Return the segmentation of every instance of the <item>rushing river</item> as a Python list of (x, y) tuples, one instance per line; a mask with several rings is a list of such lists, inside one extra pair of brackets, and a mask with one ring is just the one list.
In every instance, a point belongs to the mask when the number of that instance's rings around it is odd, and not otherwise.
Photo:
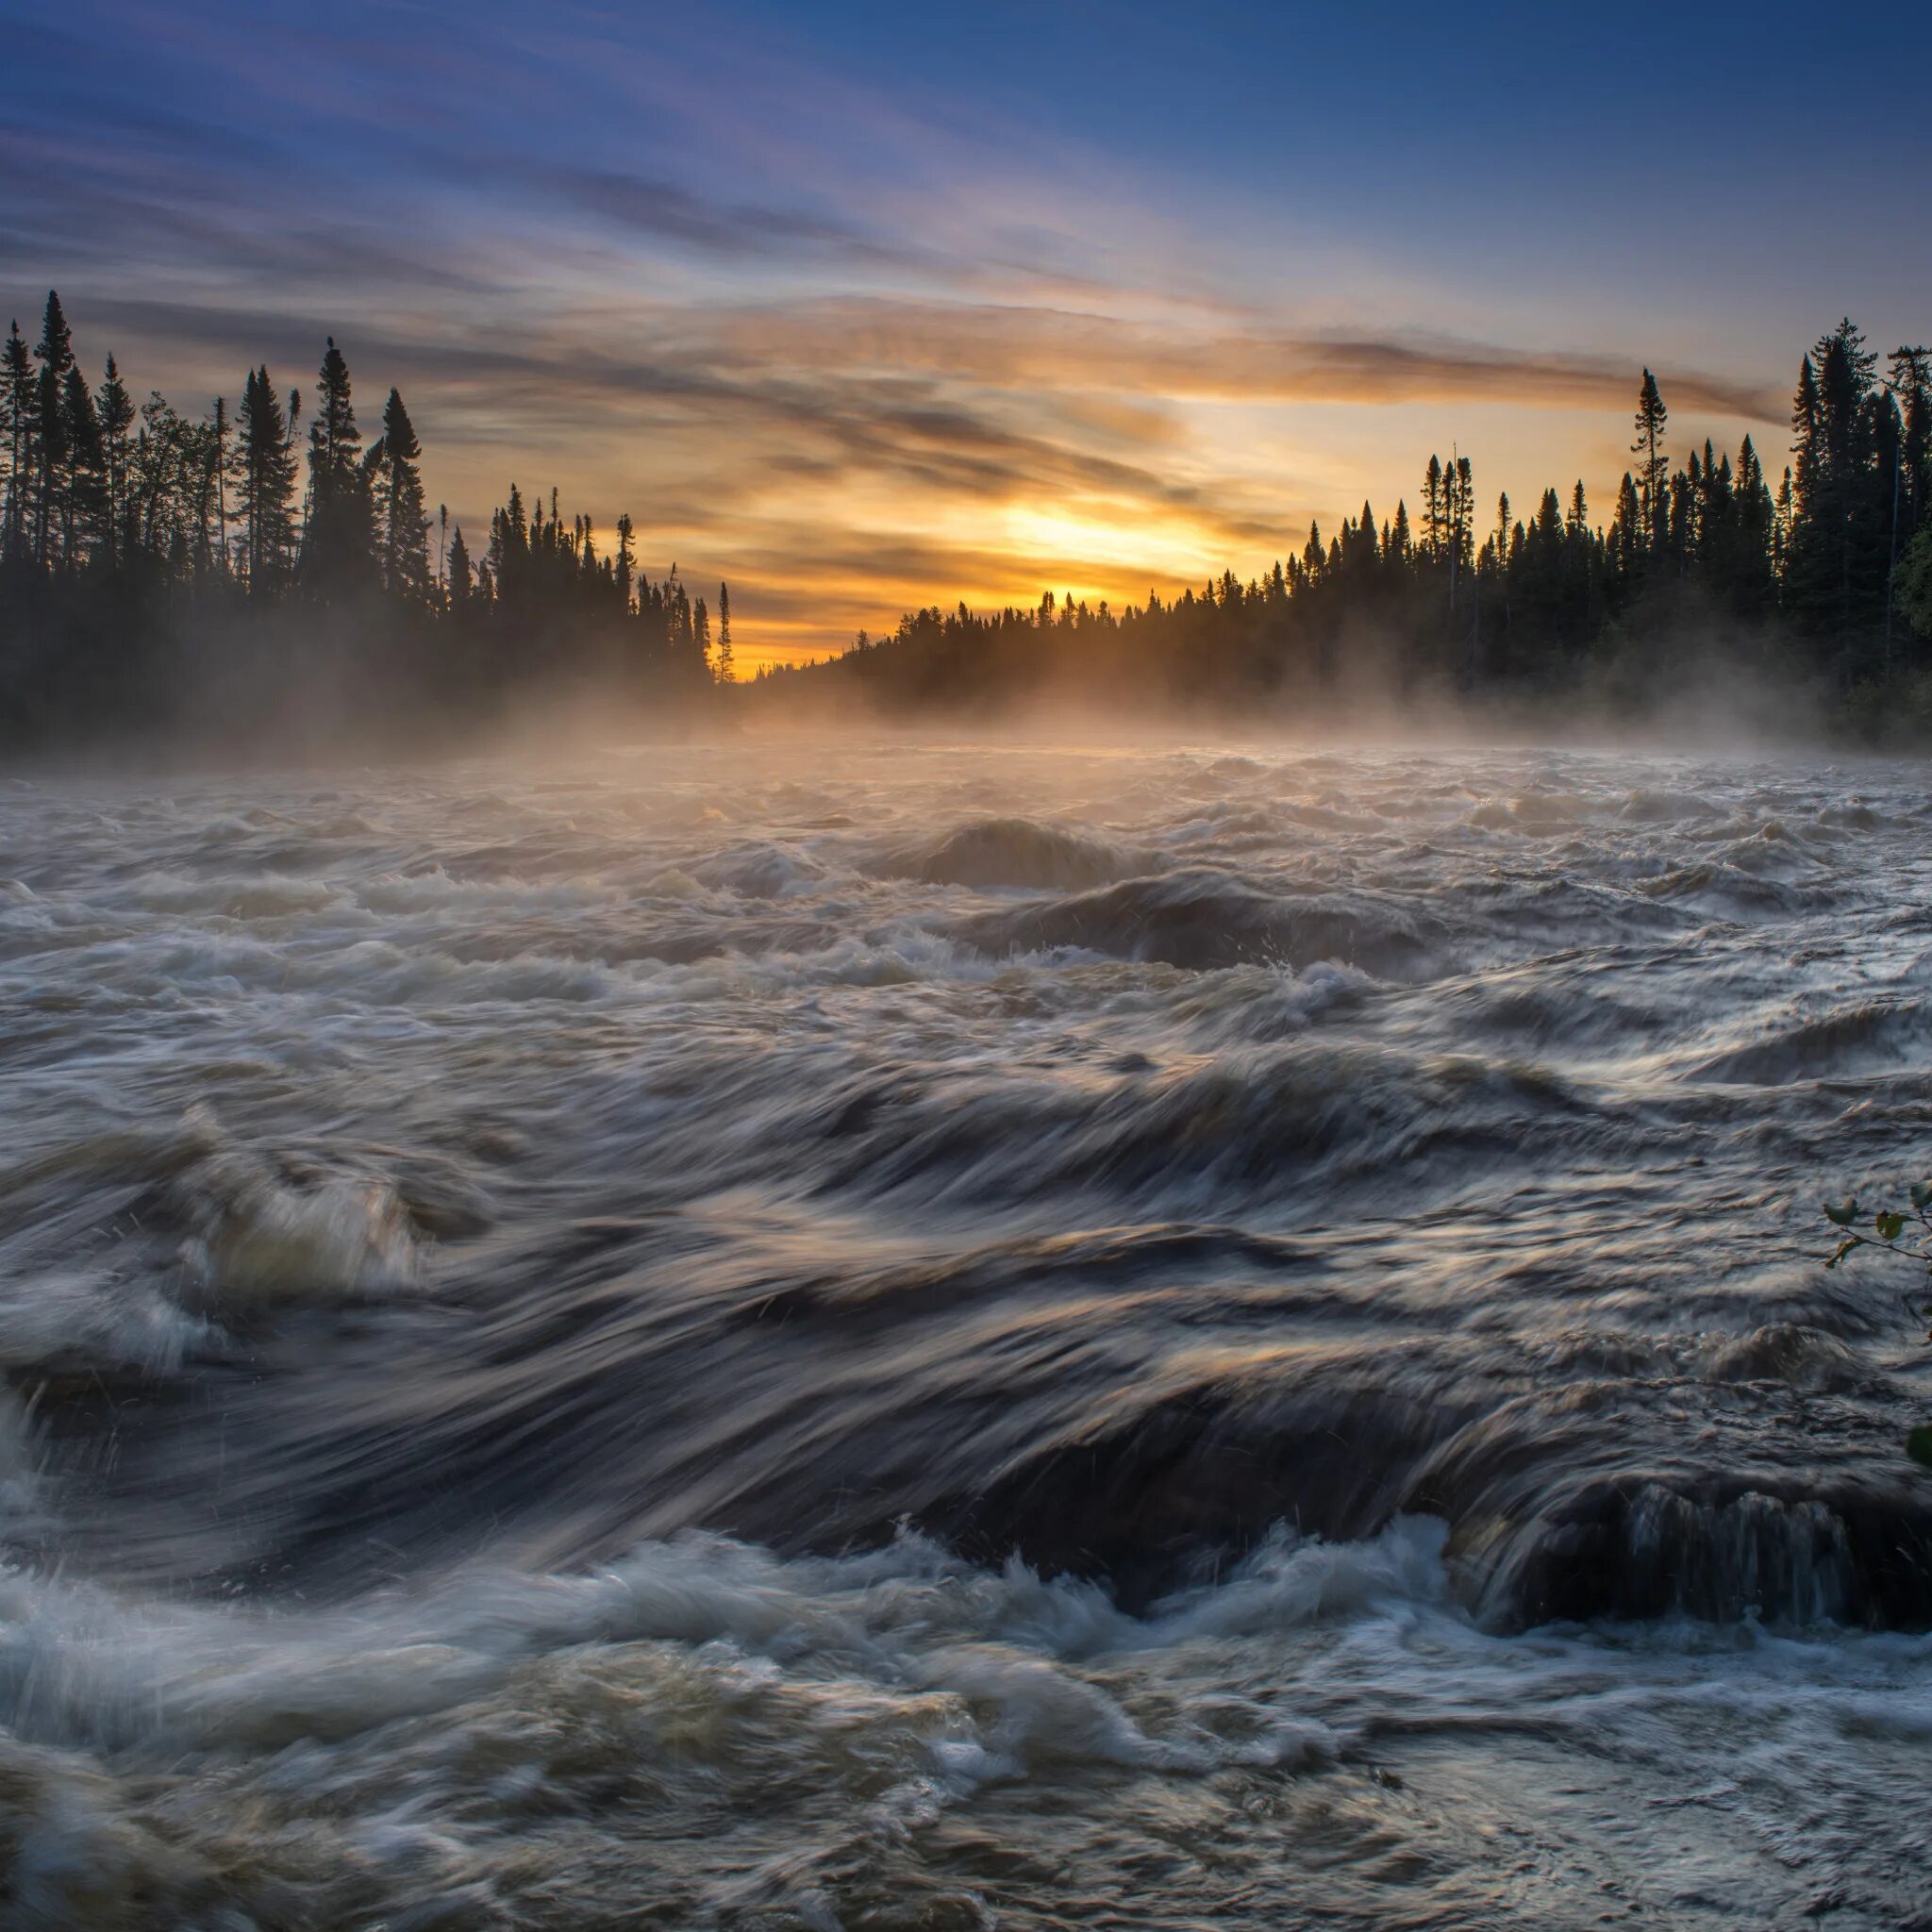
[(1932, 1404), (1926, 1352), (1882, 1258), (1827, 1274), (1818, 1200), (1932, 1165), (1932, 793), (1925, 767), (1519, 753), (1349, 755), (877, 745), (669, 750), (261, 781), (10, 783), (0, 811), (0, 1922), (109, 1932), (559, 1927), (1736, 1927), (1932, 1925), (1932, 1483), (1900, 1446)]

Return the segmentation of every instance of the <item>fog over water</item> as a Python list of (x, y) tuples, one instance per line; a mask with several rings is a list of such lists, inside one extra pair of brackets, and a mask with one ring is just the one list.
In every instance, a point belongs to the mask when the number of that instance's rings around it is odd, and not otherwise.
[(15, 780), (0, 802), (0, 1889), (11, 1924), (112, 1928), (1382, 1926), (1925, 1925), (1932, 1666), (1932, 1483), (1900, 1446), (1932, 1407), (1932, 1367), (1882, 1260), (1825, 1273), (1822, 1197), (1918, 1177), (1932, 1115), (1932, 794), (1927, 767), (1730, 756), (954, 745), (885, 741), (658, 748), (246, 780)]

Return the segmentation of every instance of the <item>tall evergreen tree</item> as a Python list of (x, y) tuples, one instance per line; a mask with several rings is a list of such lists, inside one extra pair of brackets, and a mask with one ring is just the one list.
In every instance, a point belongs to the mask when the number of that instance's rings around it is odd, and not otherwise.
[(292, 444), (292, 425), (285, 412), (265, 364), (250, 372), (244, 382), (234, 458), (244, 571), (251, 596), (271, 595), (286, 579), (294, 545), (295, 458)]
[(1835, 637), (1840, 681), (1856, 675), (1860, 638), (1878, 633), (1889, 574), (1890, 476), (1881, 458), (1881, 432), (1887, 424), (1874, 383), (1876, 358), (1849, 319), (1820, 340), (1804, 362), (1793, 409), (1796, 503), (1786, 565), (1786, 606), (1808, 629)]
[(448, 576), (447, 600), (452, 614), (459, 617), (466, 613), (475, 592), (472, 563), (459, 524), (455, 530), (448, 556)]
[(38, 406), (37, 388), (30, 352), (16, 319), (12, 324), (0, 364), (0, 433), (4, 433), (8, 454), (4, 522), (0, 526), (0, 557), (17, 557), (25, 553), (32, 525), (31, 507), (37, 465)]
[(96, 555), (106, 557), (109, 546), (107, 524), (109, 505), (105, 441), (92, 393), (77, 363), (70, 362), (62, 380), (61, 413), (69, 467), (63, 509), (62, 547), (69, 563), (78, 563)]
[(228, 443), (230, 425), (225, 396), (215, 398), (209, 428), (209, 464), (213, 480), (215, 532), (212, 559), (217, 569), (226, 572), (229, 563), (227, 529), (226, 487), (229, 466)]
[(634, 524), (627, 512), (618, 519), (617, 529), (619, 541), (614, 562), (614, 577), (621, 607), (627, 613), (632, 609), (634, 586), (636, 579), (636, 556)]
[(1901, 448), (1902, 541), (1907, 541), (1921, 526), (1932, 521), (1932, 351), (1921, 346), (1895, 349), (1889, 359), (1890, 378), (1903, 415), (1904, 432)]
[(1644, 530), (1644, 549), (1654, 552), (1665, 549), (1668, 540), (1668, 458), (1664, 444), (1669, 414), (1653, 373), (1644, 368), (1635, 420), (1636, 435), (1630, 452), (1639, 458), (1636, 480)]
[(1641, 569), (1641, 558), (1646, 543), (1646, 523), (1633, 475), (1626, 471), (1621, 480), (1616, 511), (1612, 521), (1609, 542), (1613, 568), (1621, 579), (1627, 584), (1635, 578)]
[(720, 587), (716, 677), (719, 684), (729, 685), (736, 682), (735, 659), (733, 648), (728, 585), (722, 583)]
[(1447, 524), (1443, 473), (1439, 457), (1432, 453), (1424, 474), (1424, 556), (1433, 562), (1443, 554)]
[(1412, 543), (1409, 521), (1406, 507), (1406, 499), (1399, 499), (1389, 540), (1385, 544), (1385, 558), (1391, 564), (1404, 567), (1411, 560)]
[(425, 542), (427, 526), (420, 468), (421, 446), (399, 391), (391, 387), (384, 413), (382, 436), (370, 453), (373, 503), (376, 512), (383, 580), (388, 588), (409, 598), (422, 598), (427, 591)]
[(317, 409), (309, 430), (309, 510), (302, 560), (303, 582), (323, 599), (351, 595), (364, 588), (373, 574), (374, 553), (370, 492), (360, 458), (361, 445), (353, 406), (351, 378), (346, 361), (331, 335), (319, 370), (316, 389)]
[(106, 465), (108, 551), (109, 562), (118, 560), (125, 549), (131, 432), (136, 419), (135, 408), (112, 355), (108, 355), (96, 405)]
[(58, 560), (61, 532), (66, 521), (66, 496), (69, 470), (69, 446), (64, 397), (65, 378), (74, 362), (71, 333), (57, 292), (50, 290), (44, 312), (42, 336), (34, 350), (40, 364), (37, 382), (37, 484), (35, 556), (43, 565)]

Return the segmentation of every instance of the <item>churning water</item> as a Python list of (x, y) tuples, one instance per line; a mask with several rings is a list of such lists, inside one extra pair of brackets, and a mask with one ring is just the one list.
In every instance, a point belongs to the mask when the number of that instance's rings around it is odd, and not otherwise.
[(1900, 1449), (1932, 1386), (1885, 1265), (1822, 1270), (1821, 1196), (1917, 1173), (1932, 1124), (1932, 802), (1925, 769), (1529, 754), (1327, 756), (918, 746), (614, 752), (539, 774), (506, 764), (237, 784), (17, 784), (0, 795), (0, 1888), (7, 1924), (99, 1928), (1426, 1926), (1926, 1925), (1932, 1676), (1932, 1485)]

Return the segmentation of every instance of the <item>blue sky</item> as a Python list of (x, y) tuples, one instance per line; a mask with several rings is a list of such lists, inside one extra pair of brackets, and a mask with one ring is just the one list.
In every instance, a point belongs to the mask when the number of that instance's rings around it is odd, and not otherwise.
[(344, 342), (367, 413), (398, 382), (425, 441), (429, 490), (474, 529), (512, 478), (609, 523), (630, 509), (654, 569), (729, 577), (750, 652), (819, 649), (914, 602), (1029, 600), (1045, 587), (1124, 598), (1231, 566), (1247, 575), (1369, 498), (1386, 515), (1435, 449), (1472, 453), (1484, 499), (1583, 479), (1603, 512), (1622, 471), (1638, 371), (1657, 368), (1682, 443), (1753, 434), (1775, 473), (1797, 356), (1846, 311), (1883, 347), (1932, 338), (1932, 27), (1923, 10), (1435, 8), (1071, 5), (710, 7), (0, 5), (0, 302), (31, 324), (49, 283), (59, 288), (90, 360), (112, 349), (133, 381), (202, 405), (265, 357), (282, 385), (309, 381), (325, 330)]

